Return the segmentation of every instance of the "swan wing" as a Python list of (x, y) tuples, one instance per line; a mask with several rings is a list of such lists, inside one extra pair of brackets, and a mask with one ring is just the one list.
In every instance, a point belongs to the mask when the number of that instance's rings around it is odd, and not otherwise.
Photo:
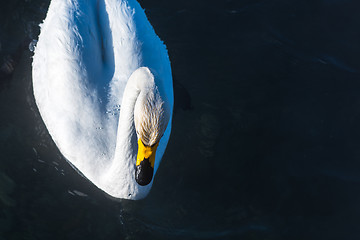
[(111, 158), (111, 150), (115, 145), (117, 120), (105, 113), (108, 100), (108, 86), (112, 78), (112, 72), (114, 68), (112, 62), (112, 52), (108, 37), (101, 25), (106, 26), (98, 8), (102, 7), (98, 4), (90, 4), (90, 1), (74, 1), (52, 0), (46, 18), (41, 26), (41, 30), (33, 61), (33, 85), (35, 98), (41, 115), (51, 136), (61, 152), (69, 160), (89, 178), (99, 173), (96, 172), (99, 167), (105, 167), (107, 159)]

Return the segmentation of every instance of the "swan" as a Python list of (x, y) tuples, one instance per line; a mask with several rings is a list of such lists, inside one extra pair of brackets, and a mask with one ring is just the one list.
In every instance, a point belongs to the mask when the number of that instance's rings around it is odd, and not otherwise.
[(32, 68), (33, 90), (35, 101), (47, 130), (63, 156), (78, 172), (107, 194), (115, 198), (138, 200), (146, 197), (152, 186), (154, 176), (159, 166), (170, 136), (174, 101), (172, 77), (170, 63), (166, 47), (156, 34), (139, 3), (134, 0), (52, 0), (45, 19), (40, 26), (40, 34), (34, 52)]

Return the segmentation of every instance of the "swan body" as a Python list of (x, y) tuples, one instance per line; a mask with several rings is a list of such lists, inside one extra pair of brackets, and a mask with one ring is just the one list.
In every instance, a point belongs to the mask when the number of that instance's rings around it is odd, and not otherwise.
[[(140, 155), (144, 155), (151, 163), (155, 175), (170, 137), (173, 106), (173, 89), (170, 63), (165, 45), (157, 36), (147, 19), (143, 10), (135, 0), (52, 0), (46, 18), (41, 26), (41, 30), (33, 59), (33, 87), (36, 103), (42, 118), (52, 138), (63, 155), (78, 171), (106, 193), (116, 198), (135, 199), (144, 198), (151, 189), (152, 183), (141, 185), (135, 180)], [(156, 154), (149, 158), (147, 147), (156, 145)], [(146, 148), (141, 154), (140, 147)]]

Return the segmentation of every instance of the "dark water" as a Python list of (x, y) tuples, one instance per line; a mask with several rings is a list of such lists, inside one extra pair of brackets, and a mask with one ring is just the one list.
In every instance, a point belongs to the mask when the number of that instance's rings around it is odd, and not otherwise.
[(2, 66), (0, 76), (0, 240), (27, 239), (241, 239), (247, 240), (360, 239), (360, 14), (360, 2), (353, 0), (279, 0), (267, 1), (225, 0), (221, 1), (201, 0), (168, 1), (162, 0), (140, 1), (157, 33), (168, 46), (176, 88), (177, 109), (174, 118), (172, 136), (150, 194), (144, 201), (115, 201), (110, 199), (74, 171), (61, 155), (50, 138), (37, 110), (32, 92), (31, 77), (31, 53), (25, 46), (38, 35), (38, 24), (44, 19), (49, 2), (44, 0), (14, 0), (2, 2), (0, 9), (0, 58)]

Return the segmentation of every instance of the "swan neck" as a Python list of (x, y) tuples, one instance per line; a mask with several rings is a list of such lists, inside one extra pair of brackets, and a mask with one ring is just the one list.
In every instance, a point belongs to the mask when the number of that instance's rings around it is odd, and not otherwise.
[(115, 163), (120, 160), (127, 161), (132, 158), (136, 158), (137, 150), (137, 136), (135, 126), (134, 116), (135, 108), (136, 104), (143, 93), (151, 89), (154, 84), (154, 77), (149, 69), (145, 67), (141, 67), (134, 71), (129, 78), (125, 89), (121, 106), (118, 126), (116, 148), (114, 159)]
[[(135, 171), (137, 152), (137, 137), (134, 120), (134, 114), (135, 106), (141, 94), (145, 89), (148, 83), (151, 82), (151, 72), (146, 68), (139, 68), (132, 73), (125, 88), (120, 110), (119, 123), (118, 122), (117, 138), (114, 156), (107, 173), (103, 175), (102, 183), (106, 188), (106, 192), (114, 194), (133, 199), (139, 199), (145, 197), (152, 185), (152, 183), (144, 187), (137, 184), (135, 180)], [(118, 184), (121, 184), (121, 192), (119, 192)]]

